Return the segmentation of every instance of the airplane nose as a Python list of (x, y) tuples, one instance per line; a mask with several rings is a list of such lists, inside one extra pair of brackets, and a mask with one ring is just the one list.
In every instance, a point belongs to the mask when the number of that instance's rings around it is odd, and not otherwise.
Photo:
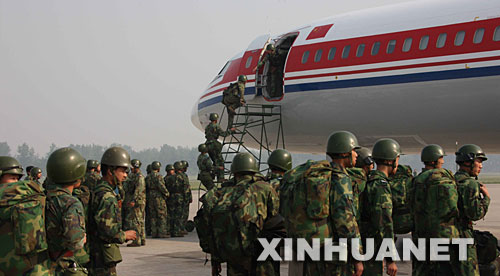
[(193, 106), (191, 113), (191, 118), (192, 124), (196, 127), (201, 130), (203, 130), (202, 126), (199, 119), (198, 113), (198, 109), (199, 99)]

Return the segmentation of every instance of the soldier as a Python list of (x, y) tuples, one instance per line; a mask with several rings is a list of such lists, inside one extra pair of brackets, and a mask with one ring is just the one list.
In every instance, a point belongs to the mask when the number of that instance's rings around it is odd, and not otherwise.
[(181, 162), (178, 161), (174, 163), (175, 174), (168, 176), (167, 179), (166, 186), (170, 193), (167, 203), (170, 211), (169, 221), (170, 231), (171, 237), (184, 237), (183, 218), (183, 209), (185, 205), (184, 201), (185, 199), (185, 177), (181, 174), (182, 166)]
[[(76, 197), (72, 196), (73, 190), (80, 186), (86, 171), (86, 161), (79, 152), (71, 148), (62, 148), (53, 152), (49, 157), (47, 161), (47, 174), (54, 185), (47, 193), (46, 218), (46, 229), (49, 255), (54, 264), (55, 275), (67, 275), (67, 273), (86, 274), (87, 270), (78, 261), (75, 256), (80, 251), (84, 251), (84, 244), (86, 243), (85, 220), (83, 205)], [(78, 255), (84, 256), (86, 252), (83, 252)]]
[(165, 168), (165, 170), (166, 174), (164, 178), (164, 181), (166, 184), (168, 176), (175, 174), (175, 170), (173, 165), (171, 164), (167, 164)]
[(241, 106), (245, 105), (246, 102), (244, 98), (245, 86), (248, 78), (244, 75), (239, 75), (237, 83), (231, 84), (223, 93), (223, 104), (226, 106), (228, 114), (228, 124), (226, 128), (231, 129), (233, 124), (234, 118), (236, 114), (236, 109)]
[[(454, 175), (457, 183), (459, 214), (459, 226), (461, 233), (461, 237), (468, 238), (473, 238), (473, 222), (482, 219), (486, 215), (490, 202), (490, 196), (486, 186), (479, 182), (477, 178), (482, 168), (482, 163), (488, 159), (482, 149), (478, 146), (473, 144), (466, 144), (459, 149), (456, 153), (456, 162), (459, 166), (459, 171)], [(462, 262), (464, 271), (463, 275), (479, 275), (478, 261), (477, 257), (476, 246), (472, 246), (468, 245), (467, 252), (468, 261)]]
[(26, 178), (25, 176), (24, 180), (31, 180), (31, 173), (30, 173), (32, 168), (34, 168), (34, 166), (30, 166), (32, 165), (26, 167)]
[(364, 191), (369, 174), (372, 169), (373, 171), (374, 165), (371, 150), (362, 146), (361, 148), (355, 150), (358, 156), (357, 158), (355, 167), (346, 169), (351, 179), (352, 184), (353, 196), (353, 201), (355, 208), (355, 214), (358, 225), (358, 227), (361, 227), (360, 205), (359, 200), (360, 194)]
[(169, 192), (167, 189), (162, 176), (159, 173), (161, 167), (161, 163), (155, 160), (151, 165), (151, 169), (152, 171), (150, 180), (151, 198), (149, 205), (149, 212), (151, 215), (150, 224), (151, 222), (151, 233), (153, 238), (167, 238), (171, 236), (167, 234), (167, 230), (168, 226), (167, 223), (168, 215), (167, 200), (169, 196)]
[[(392, 196), (389, 181), (390, 177), (395, 174), (401, 153), (400, 145), (393, 139), (384, 138), (377, 141), (374, 146), (372, 151), (373, 159), (377, 165), (377, 169), (370, 172), (365, 190), (362, 194), (360, 200), (362, 206), (361, 215), (362, 226), (361, 227), (363, 239), (372, 238), (375, 244), (375, 252), (379, 251), (383, 238), (394, 239), (393, 223), (392, 218)], [(375, 261), (373, 257), (370, 261), (365, 262), (365, 275), (382, 275), (384, 270), (382, 261)], [(385, 261), (387, 268), (387, 274), (394, 276), (397, 272), (397, 268), (396, 264), (392, 258), (386, 258)]]
[(30, 172), (30, 180), (31, 180), (39, 185), (42, 189), (42, 191), (44, 191), (44, 187), (43, 186), (41, 182), (40, 184), (40, 180), (42, 176), (42, 172), (41, 168), (35, 167), (33, 167)]
[(192, 195), (190, 183), (189, 178), (186, 172), (189, 165), (187, 161), (183, 160), (181, 161), (182, 167), (181, 173), (184, 179), (184, 193), (183, 218), (182, 220), (183, 224), (181, 233), (185, 235), (189, 234), (188, 233), (186, 229), (186, 225), (189, 217), (189, 207), (192, 202)]
[(286, 55), (286, 51), (277, 50), (273, 44), (267, 44), (265, 54), (254, 70), (254, 72), (259, 70), (265, 63), (270, 62), (270, 67), (268, 73), (269, 79), (268, 84), (269, 94), (271, 98), (278, 97), (282, 97), (283, 81), (283, 74)]
[(85, 175), (84, 181), (81, 186), (85, 186), (89, 188), (89, 190), (93, 190), (93, 189), (97, 184), (101, 177), (97, 171), (97, 169), (100, 165), (98, 161), (96, 160), (88, 160), (87, 163), (87, 171)]
[(45, 230), (45, 196), (41, 190), (39, 185), (31, 181), (19, 181), (23, 174), (23, 170), (20, 164), (16, 159), (6, 156), (0, 156), (0, 219), (1, 223), (0, 234), (0, 275), (49, 275), (49, 267), (47, 251), (47, 246)]
[[(273, 261), (256, 261), (258, 253), (246, 252), (243, 244), (239, 238), (242, 232), (247, 234), (251, 231), (258, 231), (249, 235), (255, 239), (250, 241), (250, 237), (245, 235), (247, 247), (254, 248), (258, 245), (257, 237), (266, 237), (265, 225), (275, 221), (280, 221), (282, 226), (282, 219), (279, 215), (279, 199), (277, 194), (259, 173), (259, 166), (255, 158), (250, 153), (240, 153), (235, 156), (231, 165), (231, 171), (234, 175), (234, 179), (223, 184), (222, 189), (211, 189), (204, 198), (204, 207), (208, 208), (210, 204), (205, 203), (212, 201), (218, 202), (213, 208), (213, 212), (207, 210), (210, 214), (208, 219), (213, 222), (213, 237), (217, 248), (211, 248), (212, 260), (212, 275), (221, 271), (220, 263), (216, 260), (224, 258), (227, 263), (227, 275), (280, 275)], [(241, 202), (247, 202), (249, 205), (235, 207), (228, 212), (219, 213), (223, 210), (228, 210), (224, 207), (234, 201)], [(249, 196), (256, 201), (242, 199), (242, 195)], [(251, 229), (243, 229), (251, 224), (256, 227)], [(235, 224), (225, 225), (228, 220)], [(241, 231), (239, 233), (233, 231)]]
[[(439, 145), (432, 144), (424, 147), (421, 153), (421, 160), (425, 166), (424, 170), (414, 179), (411, 196), (411, 200), (412, 212), (414, 220), (414, 229), (412, 236), (414, 241), (420, 238), (426, 238), (426, 248), (429, 248), (429, 238), (442, 238), (447, 239), (460, 238), (460, 233), (458, 229), (458, 204), (457, 206), (458, 195), (455, 181), (452, 172), (443, 168), (445, 152)], [(460, 262), (458, 260), (458, 248), (453, 246), (448, 248), (450, 249), (450, 262), (432, 261), (423, 261), (413, 260), (412, 267), (412, 275), (471, 275), (462, 270)], [(425, 256), (429, 256), (428, 250)]]
[(102, 177), (92, 192), (89, 214), (89, 225), (91, 257), (91, 271), (92, 275), (116, 275), (116, 266), (122, 259), (118, 245), (137, 238), (135, 230), (122, 231), (121, 218), (121, 201), (115, 191), (118, 184), (126, 179), (130, 164), (130, 157), (128, 152), (124, 149), (120, 147), (111, 147), (105, 151), (101, 159)]
[(147, 236), (151, 236), (151, 213), (149, 212), (150, 206), (150, 201), (152, 200), (151, 193), (150, 181), (151, 179), (151, 164), (148, 164), (146, 170), (147, 174), (145, 178), (146, 192), (146, 197), (145, 218), (145, 224), (146, 234)]
[(207, 139), (205, 143), (207, 147), (208, 153), (212, 161), (216, 168), (216, 174), (218, 182), (222, 182), (224, 178), (224, 160), (221, 153), (222, 149), (222, 144), (218, 140), (219, 136), (225, 137), (231, 134), (235, 130), (234, 127), (224, 132), (221, 128), (217, 123), (219, 117), (217, 113), (210, 113), (210, 119), (211, 123), (206, 126), (205, 131), (205, 135), (206, 139)]
[[(82, 204), (84, 212), (85, 224), (88, 228), (89, 223), (88, 222), (88, 217), (89, 213), (88, 213), (90, 198), (90, 188), (83, 183), (87, 182), (87, 185), (91, 185), (88, 183), (96, 183), (100, 177), (90, 176), (88, 166), (85, 175), (93, 178), (89, 180), (84, 177), (82, 184), (77, 187), (74, 187), (72, 194), (75, 197), (79, 199)], [(90, 243), (88, 242), (84, 244), (84, 250), (78, 250), (75, 254), (75, 258), (77, 262), (84, 267), (89, 268), (90, 255)], [(87, 166), (89, 165), (89, 161), (87, 161)], [(95, 184), (91, 184), (94, 186), (95, 188)], [(87, 231), (87, 237), (89, 234)]]
[(283, 149), (277, 149), (272, 152), (267, 161), (270, 171), (269, 175), (267, 176), (267, 180), (278, 194), (279, 196), (279, 186), (282, 178), (286, 171), (290, 170), (292, 167), (292, 158), (291, 154), (287, 151)]
[(131, 229), (136, 231), (137, 235), (137, 240), (126, 246), (138, 246), (145, 245), (146, 239), (144, 221), (144, 215), (146, 202), (146, 188), (145, 181), (140, 169), (141, 165), (140, 160), (134, 159), (131, 161), (132, 171), (124, 185), (125, 190), (126, 192), (124, 204), (124, 229)]
[(199, 169), (198, 180), (200, 180), (202, 185), (208, 190), (209, 190), (215, 187), (212, 176), (213, 169), (213, 164), (209, 156), (208, 155), (208, 150), (205, 144), (201, 144), (198, 146), (198, 150), (200, 153), (197, 160), (197, 164)]

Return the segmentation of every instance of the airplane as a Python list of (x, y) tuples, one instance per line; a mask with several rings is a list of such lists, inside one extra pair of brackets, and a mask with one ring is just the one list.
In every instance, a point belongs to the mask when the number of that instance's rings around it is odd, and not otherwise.
[[(470, 143), (479, 144), (487, 154), (500, 152), (500, 0), (446, 0), (442, 1), (417, 1), (352, 12), (317, 21), (275, 36), (263, 35), (252, 41), (246, 49), (229, 60), (212, 81), (195, 104), (191, 115), (192, 123), (202, 131), (209, 122), (209, 113), (221, 113), (224, 107), (221, 101), (223, 90), (241, 74), (248, 76), (245, 92), (246, 104), (280, 104), (286, 149), (297, 153), (324, 153), (327, 138), (335, 130), (349, 130), (356, 135), (361, 145), (370, 147), (380, 138), (393, 138), (399, 142), (404, 153), (419, 153), (426, 144), (440, 144), (448, 154), (453, 154), (460, 145)], [(264, 57), (267, 44), (272, 44), (287, 57), (277, 68), (283, 68), (283, 78), (272, 96), (268, 87), (271, 71), (269, 63), (254, 71), (257, 64)], [(251, 148), (257, 144), (245, 140)]]

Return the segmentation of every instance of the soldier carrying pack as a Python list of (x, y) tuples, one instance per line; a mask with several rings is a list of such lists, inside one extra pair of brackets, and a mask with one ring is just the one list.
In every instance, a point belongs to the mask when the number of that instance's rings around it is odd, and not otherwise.
[(394, 227), (394, 234), (405, 234), (410, 232), (413, 228), (413, 218), (411, 214), (410, 201), (410, 191), (413, 179), (412, 168), (409, 166), (402, 165), (398, 165), (395, 175), (391, 178), (390, 183), (392, 195), (393, 207), (392, 215)]

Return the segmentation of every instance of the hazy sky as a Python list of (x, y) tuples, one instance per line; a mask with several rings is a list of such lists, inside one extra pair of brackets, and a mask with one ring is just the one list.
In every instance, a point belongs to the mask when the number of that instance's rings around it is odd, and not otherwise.
[(349, 11), (406, 1), (402, 0), (358, 0), (354, 1), (322, 0), (259, 0), (247, 1), (235, 0), (213, 1), (182, 0), (178, 1), (128, 0), (62, 0), (58, 1), (42, 0), (0, 0), (0, 68), (1, 122), (0, 142), (7, 141), (14, 152), (18, 144), (25, 142), (35, 147), (38, 153), (45, 153), (53, 141), (58, 146), (93, 143), (107, 145), (114, 142), (130, 145), (136, 149), (155, 147), (165, 144), (187, 146), (195, 146), (204, 141), (204, 135), (191, 124), (190, 115), (193, 104), (229, 58), (246, 48), (254, 38), (265, 33), (278, 34), (322, 18)]

